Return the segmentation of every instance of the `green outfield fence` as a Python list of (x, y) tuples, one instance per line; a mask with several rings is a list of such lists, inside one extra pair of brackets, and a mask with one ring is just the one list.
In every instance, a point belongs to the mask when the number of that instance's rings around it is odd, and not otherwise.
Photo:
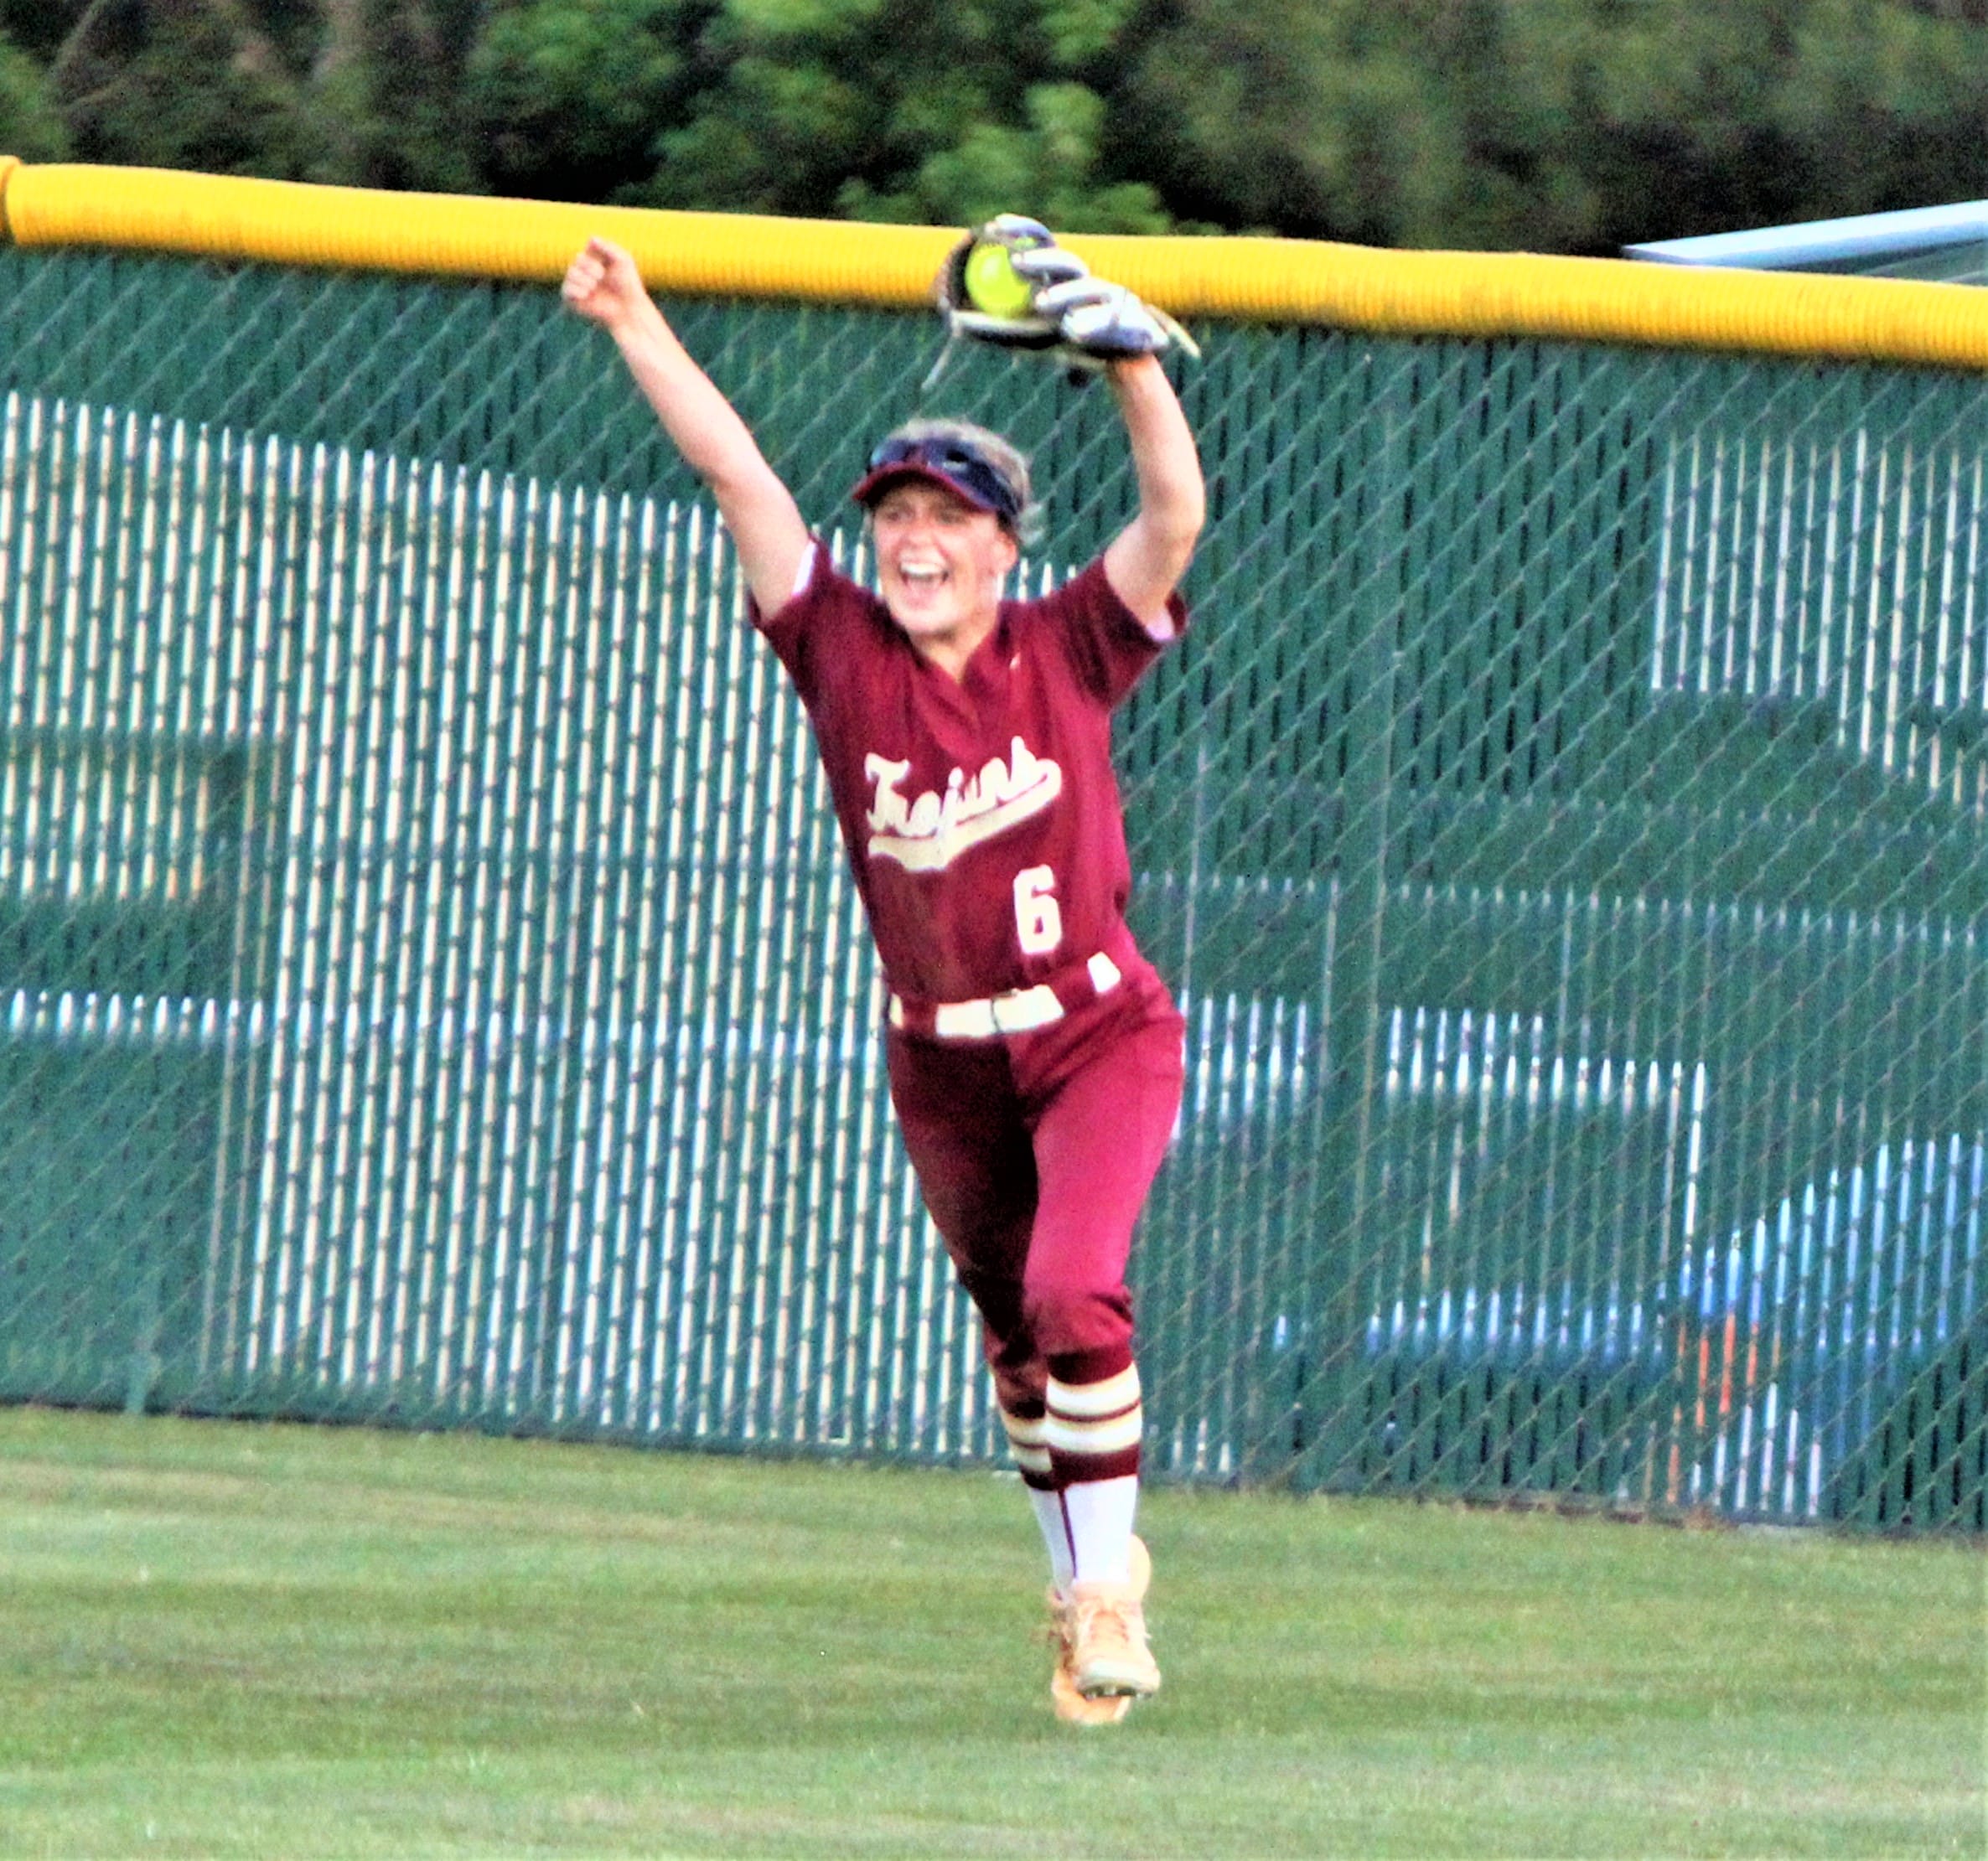
[[(1978, 372), (1520, 338), (1421, 337), (1213, 321), (1179, 382), (1209, 471), (1213, 521), (1189, 582), (1195, 626), (1122, 713), (1118, 743), (1137, 876), (1134, 927), (1179, 993), (1190, 1028), (1188, 1105), (1136, 1256), (1152, 1469), (1167, 1476), (1890, 1526), (1988, 1528), (1988, 386)], [(726, 541), (598, 335), (562, 315), (550, 289), (93, 249), (0, 250), (0, 1394), (10, 1398), (1002, 1463), (976, 1341), (890, 1126), (879, 1063), (879, 988), (801, 714), (740, 612)], [(681, 297), (670, 308), (846, 562), (864, 566), (844, 498), (871, 436), (911, 411), (937, 345), (930, 318), (862, 308)], [(1086, 560), (1130, 507), (1110, 401), (1037, 364), (961, 353), (925, 406), (993, 421), (1034, 451), (1054, 521), (1029, 585)]]

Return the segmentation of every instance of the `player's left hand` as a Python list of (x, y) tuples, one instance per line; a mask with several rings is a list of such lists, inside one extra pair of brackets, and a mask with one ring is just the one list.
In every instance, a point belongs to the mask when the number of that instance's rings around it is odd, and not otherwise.
[(1033, 300), (1035, 313), (1054, 323), (1061, 351), (1066, 358), (1092, 367), (1139, 356), (1161, 355), (1174, 349), (1198, 359), (1200, 349), (1183, 327), (1167, 313), (1144, 302), (1126, 287), (1093, 277), (1082, 277), (1037, 292)]
[(952, 250), (934, 284), (934, 298), (951, 337), (964, 336), (997, 346), (1041, 352), (1076, 371), (1095, 372), (1114, 362), (1177, 349), (1198, 358), (1199, 349), (1178, 322), (1124, 287), (1093, 277), (1083, 260), (1060, 246), (1041, 221), (1007, 213), (973, 230)]
[(934, 283), (934, 299), (951, 336), (967, 336), (1000, 347), (1040, 349), (1053, 347), (1059, 339), (1054, 323), (1033, 312), (1033, 297), (1044, 285), (1085, 277), (1088, 269), (1080, 259), (1062, 249), (1042, 223), (1019, 215), (1002, 215), (966, 234), (951, 251)]

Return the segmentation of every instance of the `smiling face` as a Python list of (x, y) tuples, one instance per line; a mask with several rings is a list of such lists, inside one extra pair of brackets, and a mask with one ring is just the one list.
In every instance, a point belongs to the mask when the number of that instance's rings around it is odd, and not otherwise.
[(929, 480), (909, 477), (883, 489), (870, 508), (882, 596), (888, 612), (920, 652), (956, 674), (996, 623), (1002, 582), (1018, 559), (1017, 542), (994, 515)]

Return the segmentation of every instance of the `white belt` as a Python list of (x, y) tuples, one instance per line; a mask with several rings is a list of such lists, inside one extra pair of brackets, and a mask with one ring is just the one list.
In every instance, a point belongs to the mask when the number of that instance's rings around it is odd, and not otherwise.
[[(1061, 1020), (1068, 1011), (1065, 1001), (1051, 983), (1043, 983), (986, 998), (914, 1006), (893, 992), (888, 1004), (889, 1023), (895, 1029), (926, 1027), (935, 1038), (974, 1040), (1039, 1030)], [(1091, 995), (1102, 997), (1119, 985), (1122, 974), (1109, 955), (1101, 952), (1090, 956), (1078, 972), (1087, 978)]]

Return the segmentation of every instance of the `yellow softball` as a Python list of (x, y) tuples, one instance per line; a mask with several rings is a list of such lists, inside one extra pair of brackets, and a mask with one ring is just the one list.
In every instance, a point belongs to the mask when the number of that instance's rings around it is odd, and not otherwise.
[(1007, 250), (999, 244), (985, 242), (976, 245), (967, 256), (965, 269), (966, 290), (974, 308), (987, 316), (1018, 318), (1028, 313), (1033, 286), (1013, 269)]

